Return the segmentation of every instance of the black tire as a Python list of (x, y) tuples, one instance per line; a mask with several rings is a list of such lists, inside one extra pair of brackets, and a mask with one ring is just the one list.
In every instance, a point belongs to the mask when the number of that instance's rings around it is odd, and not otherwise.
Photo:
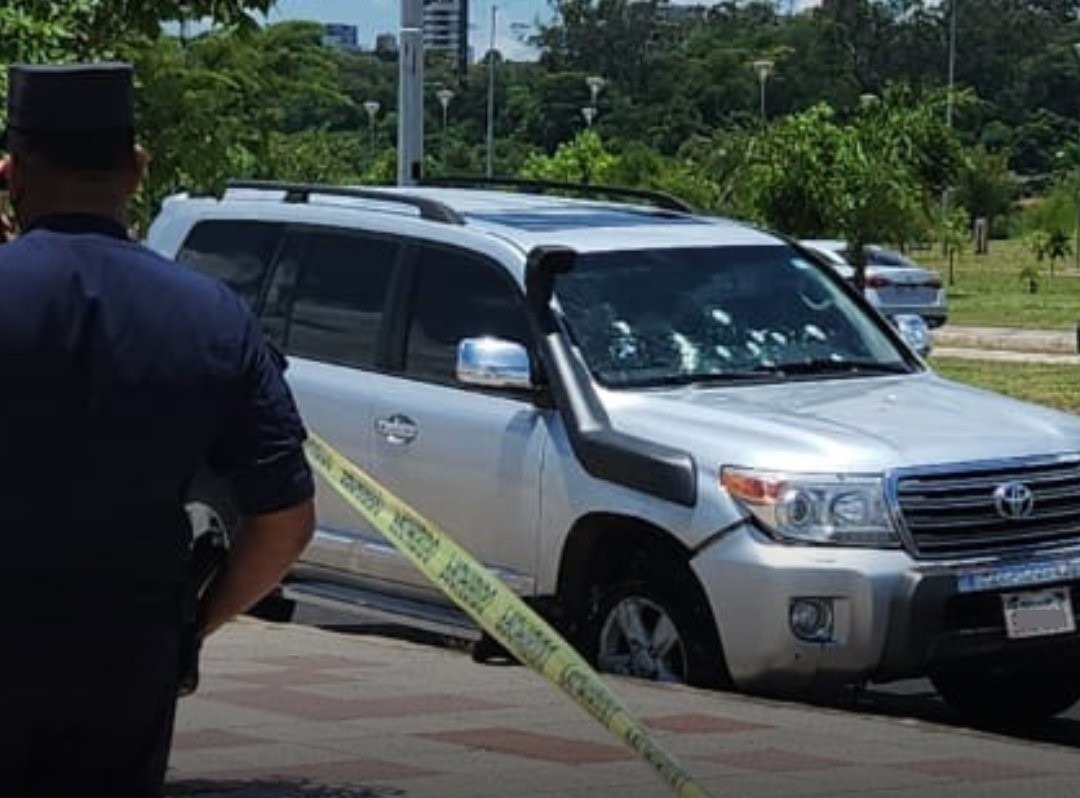
[(969, 668), (951, 670), (931, 675), (931, 680), (945, 702), (966, 718), (977, 723), (1000, 725), (1022, 725), (1046, 720), (1070, 708), (1080, 700), (1080, 670), (1073, 668), (1052, 668), (994, 669), (984, 670), (973, 664)]
[[(601, 671), (651, 680), (681, 683), (708, 688), (729, 686), (730, 682), (716, 625), (704, 595), (690, 571), (682, 566), (680, 575), (665, 573), (664, 580), (643, 578), (630, 579), (597, 590), (581, 644), (583, 653)], [(627, 622), (635, 624), (634, 616), (640, 621), (651, 644), (646, 648), (627, 631)], [(665, 627), (664, 616), (671, 626)]]

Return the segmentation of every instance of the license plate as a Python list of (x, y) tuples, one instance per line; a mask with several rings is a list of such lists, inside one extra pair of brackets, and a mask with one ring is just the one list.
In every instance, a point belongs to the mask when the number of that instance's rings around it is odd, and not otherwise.
[(1018, 639), (1069, 633), (1077, 630), (1069, 590), (1063, 587), (1028, 592), (1006, 593), (1002, 595), (1005, 624), (1007, 635), (1010, 639)]

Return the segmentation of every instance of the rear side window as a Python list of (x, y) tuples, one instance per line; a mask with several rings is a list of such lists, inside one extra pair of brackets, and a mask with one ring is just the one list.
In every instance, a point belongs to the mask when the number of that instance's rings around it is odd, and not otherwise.
[(198, 223), (193, 227), (178, 254), (176, 260), (190, 265), (199, 271), (221, 280), (248, 302), (251, 307), (256, 307), (270, 265), (274, 257), (282, 232), (282, 224), (250, 221), (212, 220)]
[(348, 366), (370, 367), (375, 364), (378, 339), (389, 283), (401, 247), (396, 241), (347, 231), (309, 231), (292, 233), (287, 238), (272, 282), (267, 292), (263, 321), (269, 336), (291, 355)]
[(417, 277), (406, 349), (406, 373), (416, 378), (447, 383), (456, 383), (457, 344), (464, 338), (490, 336), (517, 342), (527, 346), (530, 339), (520, 291), (500, 269), (483, 258), (458, 250), (426, 246), (420, 248)]

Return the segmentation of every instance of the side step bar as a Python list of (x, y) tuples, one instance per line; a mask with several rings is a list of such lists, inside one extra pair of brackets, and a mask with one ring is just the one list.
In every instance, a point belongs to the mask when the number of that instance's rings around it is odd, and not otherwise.
[(387, 623), (395, 623), (462, 640), (477, 641), (481, 636), (481, 631), (465, 614), (453, 608), (417, 601), (353, 587), (347, 587), (323, 580), (296, 580), (283, 584), (284, 598), (346, 612), (352, 612)]

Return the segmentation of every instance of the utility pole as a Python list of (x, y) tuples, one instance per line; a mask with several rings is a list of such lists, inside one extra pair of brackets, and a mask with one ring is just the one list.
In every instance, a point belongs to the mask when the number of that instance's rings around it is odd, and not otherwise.
[[(951, 132), (953, 125), (956, 48), (957, 18), (957, 0), (949, 0), (949, 25), (948, 40), (947, 73), (946, 121), (947, 127)], [(945, 239), (945, 228), (948, 222), (951, 200), (951, 191), (949, 186), (943, 189), (941, 201), (942, 213), (942, 255), (947, 254), (948, 245)]]
[(956, 52), (957, 18), (957, 0), (950, 0), (950, 15), (948, 41), (947, 80), (947, 91), (946, 118), (947, 126), (951, 129), (953, 124), (955, 72)]
[(497, 5), (493, 4), (491, 10), (490, 44), (488, 54), (488, 84), (487, 107), (486, 152), (486, 176), (489, 178), (493, 177), (494, 167), (494, 100), (495, 78), (495, 45), (496, 39)]
[(423, 106), (424, 54), (423, 47), (423, 0), (401, 0), (400, 50), (399, 55), (398, 152), (398, 168), (397, 183), (402, 186), (415, 184), (422, 178), (424, 125)]
[[(1070, 167), (1073, 199), (1076, 214), (1075, 225), (1074, 268), (1080, 271), (1080, 134), (1078, 136), (1074, 159), (1076, 159)], [(1076, 42), (1071, 46), (1074, 55), (1080, 64), (1080, 42)]]

